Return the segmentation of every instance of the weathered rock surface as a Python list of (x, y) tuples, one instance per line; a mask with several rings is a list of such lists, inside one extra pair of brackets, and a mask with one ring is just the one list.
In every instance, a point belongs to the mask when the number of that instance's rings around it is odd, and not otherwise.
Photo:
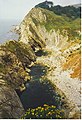
[(15, 41), (10, 41), (5, 44), (6, 45), (1, 45), (0, 48), (0, 118), (19, 118), (24, 114), (24, 110), (19, 98), (15, 90), (19, 89), (21, 90), (25, 89), (24, 84), (26, 81), (30, 80), (29, 71), (30, 70), (25, 68), (32, 63), (30, 62), (35, 60), (35, 56), (33, 51), (31, 47), (29, 45), (25, 46), (23, 43)]
[[(49, 67), (49, 69), (46, 77), (61, 91), (65, 94), (67, 101), (69, 105), (69, 109), (68, 118), (80, 118), (81, 96), (80, 98), (80, 38), (79, 33), (77, 37), (76, 34), (78, 33), (72, 33), (72, 31), (69, 31), (70, 27), (74, 32), (80, 30), (80, 27), (78, 28), (73, 29), (74, 26), (71, 27), (70, 24), (71, 24), (70, 21), (67, 20), (59, 16), (53, 15), (53, 13), (47, 10), (46, 10), (39, 8), (35, 8), (31, 10), (31, 11), (25, 18), (19, 27), (20, 35), (20, 39), (18, 39), (26, 44), (29, 44), (35, 48), (33, 49), (40, 48), (41, 48), (49, 53), (47, 56), (38, 57), (36, 61), (36, 63), (39, 63)], [(72, 23), (72, 25), (77, 23), (74, 22), (76, 21), (71, 21)], [(69, 27), (67, 30), (66, 26), (70, 26)], [(78, 27), (79, 26), (80, 26), (80, 22), (79, 23)], [(59, 21), (58, 23), (56, 22)], [(63, 25), (63, 29), (62, 27)]]
[[(45, 9), (46, 10), (39, 8), (33, 8), (29, 13), (24, 19), (23, 22), (21, 22), (20, 26), (16, 28), (16, 29), (19, 34), (19, 41), (10, 41), (5, 44), (0, 46), (0, 101), (1, 105), (0, 118), (17, 118), (21, 117), (24, 111), (24, 110), (18, 97), (15, 91), (16, 89), (20, 89), (21, 86), (23, 86), (24, 82), (29, 80), (30, 78), (29, 73), (29, 69), (26, 68), (30, 66), (30, 64), (36, 60), (35, 64), (36, 63), (39, 63), (48, 66), (47, 76), (46, 76), (61, 92), (65, 94), (67, 102), (69, 103), (69, 108), (64, 107), (69, 110), (68, 111), (68, 118), (80, 118), (80, 106), (81, 108), (80, 101), (80, 61), (80, 37), (79, 33), (76, 37), (76, 31), (80, 30), (79, 25), (80, 27), (79, 19), (78, 22), (78, 26), (73, 26), (76, 24), (77, 20), (69, 20), (68, 18), (60, 16), (55, 15), (54, 13), (49, 11)], [(48, 54), (49, 55), (38, 57), (36, 58), (35, 52), (40, 49), (41, 49), (47, 52)], [(75, 29), (75, 34), (74, 32)]]
[(7, 119), (10, 118), (8, 119), (12, 118), (10, 119), (14, 118), (15, 118), (15, 119), (20, 117), (24, 114), (24, 110), (19, 98), (17, 94), (14, 89), (10, 88), (12, 87), (8, 85), (4, 80), (0, 79), (0, 119), (3, 118), (3, 119)]
[[(45, 77), (55, 85), (56, 85), (56, 86), (59, 90), (60, 91), (64, 93), (66, 101), (67, 101), (69, 107), (68, 108), (64, 107), (67, 109), (69, 109), (68, 118), (80, 118), (81, 101), (80, 88), (80, 78), (79, 80), (80, 76), (80, 72), (78, 70), (77, 72), (79, 72), (78, 76), (75, 76), (73, 79), (71, 76), (72, 73), (77, 74), (73, 72), (76, 72), (74, 71), (72, 70), (72, 66), (69, 66), (67, 69), (63, 70), (62, 68), (62, 64), (66, 62), (66, 60), (62, 55), (62, 53), (59, 53), (57, 52), (53, 49), (52, 49), (50, 54), (48, 55), (50, 56), (45, 56), (39, 57), (37, 58), (36, 63), (37, 63), (47, 66), (49, 68), (47, 72), (47, 75)], [(78, 57), (76, 61), (72, 61), (74, 62), (71, 64), (75, 64), (73, 63), (79, 60), (79, 59)], [(75, 67), (77, 68), (77, 64)], [(77, 63), (78, 65), (78, 62)]]

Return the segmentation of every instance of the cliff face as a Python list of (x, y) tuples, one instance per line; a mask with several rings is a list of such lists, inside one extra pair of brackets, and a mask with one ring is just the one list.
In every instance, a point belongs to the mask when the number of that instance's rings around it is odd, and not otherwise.
[(17, 118), (21, 117), (24, 113), (24, 110), (19, 98), (15, 90), (19, 89), (21, 90), (25, 89), (24, 84), (26, 81), (30, 80), (30, 77), (28, 71), (30, 70), (25, 68), (32, 63), (30, 62), (35, 60), (35, 56), (33, 51), (29, 45), (26, 45), (20, 42), (14, 41), (10, 41), (5, 44), (0, 46), (0, 118)]
[(17, 94), (13, 88), (12, 90), (12, 87), (6, 83), (3, 79), (0, 79), (0, 119), (3, 119), (1, 118), (6, 119), (10, 119), (11, 117), (11, 119), (15, 118), (19, 118), (20, 115), (20, 117), (24, 114), (24, 110), (19, 98), (17, 95)]
[[(80, 19), (78, 19), (78, 18), (74, 20), (63, 16), (59, 16), (45, 9), (37, 8), (35, 8), (30, 11), (30, 12), (25, 18), (19, 27), (20, 35), (19, 41), (24, 42), (22, 43), (28, 44), (33, 47), (34, 50), (42, 49), (48, 53), (48, 55), (46, 56), (37, 57), (36, 62), (37, 63), (39, 63), (48, 67), (49, 69), (46, 77), (54, 84), (55, 84), (58, 89), (64, 93), (69, 104), (69, 111), (68, 118), (79, 118), (80, 116), (80, 100), (81, 102), (80, 93), (80, 58), (81, 60), (80, 51)], [(78, 26), (77, 24), (78, 22)]]
[(28, 69), (26, 73), (26, 67), (30, 65), (32, 60), (33, 62), (35, 59), (35, 54), (34, 56), (33, 51), (29, 45), (26, 46), (22, 43), (15, 41), (10, 41), (6, 43), (7, 44), (1, 46), (0, 49), (0, 58), (1, 58), (0, 62), (0, 66), (1, 78), (2, 78), (8, 82), (8, 84), (12, 86), (12, 88), (16, 89), (20, 88), (18, 87), (24, 83), (24, 81), (26, 81), (30, 79), (28, 73)]
[[(72, 47), (72, 45), (77, 43), (76, 47), (77, 45), (79, 48), (80, 38), (80, 20), (79, 18), (75, 20), (72, 20), (66, 17), (59, 16), (50, 11), (49, 11), (45, 9), (45, 10), (41, 8), (33, 8), (29, 13), (24, 19), (20, 26), (19, 27), (19, 32), (20, 36), (19, 40), (27, 44), (29, 44), (35, 48), (37, 47), (41, 48), (45, 46), (49, 46), (51, 47), (53, 46), (57, 48), (62, 50), (63, 49), (67, 51), (67, 48), (70, 48), (70, 51), (73, 49), (69, 47)], [(74, 24), (78, 24), (78, 26), (76, 25)]]
[[(63, 93), (65, 94), (67, 102), (69, 103), (69, 107), (68, 112), (69, 110), (68, 118), (79, 118), (80, 116), (80, 19), (73, 20), (68, 18), (64, 16), (59, 16), (45, 9), (37, 8), (33, 8), (20, 24), (20, 26), (16, 27), (16, 30), (19, 34), (19, 41), (10, 41), (5, 44), (0, 46), (0, 84), (1, 88), (0, 93), (0, 101), (1, 101), (0, 105), (1, 109), (0, 116), (2, 118), (6, 117), (7, 118), (17, 118), (21, 117), (24, 112), (24, 110), (18, 97), (15, 91), (17, 89), (24, 89), (24, 83), (30, 79), (28, 66), (32, 63), (31, 62), (39, 63), (43, 65), (48, 67), (47, 73), (46, 77)], [(40, 50), (40, 49), (49, 53), (45, 56), (37, 57), (35, 54), (36, 51)]]
[[(24, 19), (20, 26), (19, 27), (19, 32), (20, 36), (19, 41), (24, 42), (22, 43), (29, 44), (33, 49), (34, 50), (41, 49), (42, 47), (42, 49), (46, 48), (48, 50), (55, 50), (60, 53), (60, 59), (64, 60), (64, 62), (67, 62), (63, 65), (65, 70), (66, 63), (67, 64), (69, 64), (69, 61), (71, 61), (71, 63), (67, 69), (69, 69), (73, 68), (74, 72), (76, 68), (74, 67), (78, 66), (78, 65), (76, 65), (78, 62), (75, 64), (74, 62), (73, 65), (71, 65), (74, 61), (74, 59), (78, 59), (79, 63), (79, 65), (80, 66), (80, 19), (73, 20), (66, 17), (60, 16), (57, 15), (52, 12), (45, 9), (39, 8), (33, 8), (29, 13)], [(80, 77), (80, 70), (77, 77)], [(79, 56), (79, 57), (73, 57), (75, 56)], [(75, 65), (77, 66), (73, 67)], [(77, 25), (78, 22), (78, 27)], [(74, 77), (73, 74), (72, 76)]]

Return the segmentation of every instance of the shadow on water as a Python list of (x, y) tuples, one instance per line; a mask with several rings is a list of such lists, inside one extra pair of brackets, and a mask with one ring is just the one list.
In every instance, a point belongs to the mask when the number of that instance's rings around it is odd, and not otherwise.
[(39, 106), (43, 106), (45, 104), (51, 105), (55, 105), (57, 108), (61, 109), (61, 102), (60, 98), (61, 99), (60, 95), (59, 95), (54, 91), (54, 87), (50, 84), (48, 80), (41, 80), (41, 77), (46, 74), (46, 69), (48, 69), (44, 67), (39, 65), (34, 65), (36, 66), (32, 66), (31, 69), (30, 76), (31, 74), (32, 78), (29, 83), (27, 81), (26, 86), (26, 90), (22, 92), (19, 92), (18, 94), (23, 105), (25, 110), (27, 110), (29, 108), (35, 108)]

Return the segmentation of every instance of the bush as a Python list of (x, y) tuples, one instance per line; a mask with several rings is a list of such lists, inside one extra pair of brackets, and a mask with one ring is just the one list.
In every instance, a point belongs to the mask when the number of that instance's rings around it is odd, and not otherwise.
[(51, 105), (51, 106), (44, 104), (44, 106), (42, 107), (38, 107), (34, 109), (29, 108), (25, 114), (22, 118), (25, 119), (31, 119), (29, 118), (35, 119), (33, 118), (37, 119), (41, 118), (40, 119), (42, 118), (53, 119), (53, 118), (60, 119), (65, 118), (64, 111), (64, 110), (57, 109), (56, 106)]

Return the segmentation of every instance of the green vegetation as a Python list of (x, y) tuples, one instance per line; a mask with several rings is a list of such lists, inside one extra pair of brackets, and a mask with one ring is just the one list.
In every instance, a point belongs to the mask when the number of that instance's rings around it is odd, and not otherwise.
[(22, 118), (23, 119), (43, 119), (41, 118), (48, 119), (55, 119), (53, 118), (57, 119), (61, 119), (65, 118), (64, 110), (60, 110), (56, 108), (56, 106), (51, 105), (51, 106), (44, 104), (44, 106), (42, 107), (38, 107), (34, 109), (29, 108), (25, 114)]
[(80, 18), (78, 18), (74, 20), (70, 18), (65, 16), (61, 16), (57, 15), (52, 12), (48, 10), (44, 10), (42, 9), (43, 14), (47, 15), (46, 16), (46, 21), (41, 23), (41, 25), (44, 25), (47, 31), (49, 31), (54, 29), (57, 30), (55, 31), (60, 30), (61, 34), (65, 35), (65, 31), (63, 34), (63, 30), (66, 30), (68, 35), (69, 39), (74, 40), (76, 39), (74, 38), (80, 39), (81, 35), (80, 37), (79, 31), (81, 30), (81, 22)]
[(67, 34), (70, 40), (80, 39), (81, 37), (80, 33), (78, 32), (81, 31), (81, 18), (80, 20), (81, 16), (81, 7), (76, 8), (73, 6), (67, 6), (63, 7), (58, 5), (57, 6), (53, 6), (53, 2), (48, 1), (44, 1), (46, 2), (43, 2), (35, 6), (35, 8), (40, 8), (38, 7), (46, 9), (44, 10), (42, 9), (43, 12), (46, 16), (46, 21), (41, 23), (43, 25), (44, 25), (48, 32), (49, 31), (54, 29), (57, 30), (55, 31), (60, 30), (61, 34), (65, 35), (65, 32), (62, 31), (65, 30), (67, 31)]
[[(81, 18), (81, 7), (76, 8), (73, 6), (67, 6), (63, 7), (59, 5), (55, 6), (53, 6), (53, 2), (47, 2), (49, 1), (45, 2), (47, 1), (40, 3), (34, 7), (36, 7), (36, 8), (40, 7), (46, 9), (47, 9), (54, 12), (55, 14), (69, 17), (73, 19), (80, 18)], [(52, 7), (49, 7), (50, 6)]]

